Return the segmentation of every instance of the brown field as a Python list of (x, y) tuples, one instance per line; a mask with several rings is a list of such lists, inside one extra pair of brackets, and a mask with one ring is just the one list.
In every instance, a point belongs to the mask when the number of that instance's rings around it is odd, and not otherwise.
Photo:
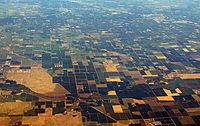
[(103, 63), (105, 67), (107, 72), (118, 72), (117, 67), (119, 64), (112, 63), (114, 62), (111, 60), (105, 60)]
[(10, 126), (11, 119), (9, 118), (11, 117), (0, 117), (0, 125), (3, 126)]
[(1, 110), (0, 108), (0, 113), (8, 115), (23, 115), (24, 113), (25, 112), (33, 108), (33, 106), (32, 102), (0, 102), (0, 106)]
[(71, 111), (64, 115), (65, 114), (60, 114), (52, 115), (52, 109), (48, 108), (50, 109), (46, 109), (46, 113), (42, 114), (40, 114), (37, 116), (18, 116), (4, 117), (0, 117), (0, 125), (2, 126), (6, 126), (15, 125), (18, 123), (16, 122), (21, 122), (23, 126), (24, 125), (39, 126), (82, 126), (82, 120), (81, 113)]
[[(44, 114), (42, 114), (36, 117), (23, 117), (22, 121), (23, 123), (21, 124), (28, 124), (32, 126), (82, 126), (82, 121), (81, 114), (79, 113), (72, 112), (68, 112), (66, 115), (62, 114), (51, 115), (51, 109), (50, 109)], [(73, 115), (76, 115), (74, 118)]]
[(16, 81), (18, 84), (22, 84), (29, 88), (36, 94), (49, 97), (62, 97), (66, 94), (69, 93), (66, 89), (59, 84), (55, 83), (52, 83), (52, 78), (47, 72), (45, 69), (38, 67), (33, 67), (29, 70), (21, 70), (17, 68), (12, 69), (8, 71), (6, 76), (7, 78), (7, 79)]

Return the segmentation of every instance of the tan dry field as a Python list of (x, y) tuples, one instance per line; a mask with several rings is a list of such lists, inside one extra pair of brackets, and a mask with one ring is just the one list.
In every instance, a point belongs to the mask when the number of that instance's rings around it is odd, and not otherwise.
[[(51, 115), (52, 113), (52, 109), (48, 108), (50, 109), (46, 109), (46, 113), (45, 114), (41, 114), (35, 117), (31, 116), (33, 117), (23, 117), (22, 122), (22, 124), (28, 124), (32, 126), (82, 126), (82, 120), (81, 113), (73, 112), (68, 112), (66, 115), (62, 114)], [(76, 115), (74, 118), (73, 115)]]
[(39, 97), (39, 101), (61, 101), (65, 100), (65, 94), (71, 94), (59, 84), (57, 84), (53, 92), (49, 92), (44, 94), (34, 93), (36, 92), (31, 92), (32, 95)]
[(119, 64), (114, 64), (112, 60), (106, 60), (103, 62), (104, 66), (105, 67), (107, 72), (118, 72), (117, 67)]
[(46, 113), (42, 114), (40, 114), (37, 116), (20, 116), (4, 117), (0, 117), (0, 125), (3, 126), (10, 126), (16, 124), (18, 122), (22, 122), (22, 125), (40, 126), (82, 126), (82, 117), (80, 112), (68, 112), (68, 113), (64, 115), (65, 114), (60, 114), (52, 115), (52, 109), (48, 108), (50, 109), (46, 109)]
[(10, 121), (11, 123), (11, 121), (10, 117), (0, 117), (0, 125), (3, 126), (11, 126)]
[(50, 97), (60, 97), (70, 93), (63, 87), (59, 84), (55, 83), (52, 83), (52, 78), (47, 72), (45, 69), (38, 67), (33, 67), (29, 70), (23, 70), (16, 68), (10, 69), (7, 73), (6, 78), (7, 76), (7, 79), (16, 81), (18, 84), (22, 84), (29, 88), (35, 93), (39, 95)]
[(3, 113), (9, 115), (23, 115), (24, 113), (25, 112), (33, 108), (34, 107), (32, 103), (33, 102), (0, 102), (0, 113)]

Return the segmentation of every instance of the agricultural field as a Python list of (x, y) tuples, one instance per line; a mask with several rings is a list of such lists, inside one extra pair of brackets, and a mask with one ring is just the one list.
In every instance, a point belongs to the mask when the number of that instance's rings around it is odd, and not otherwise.
[(54, 126), (104, 125), (109, 126), (122, 125), (126, 126), (130, 125), (143, 126), (158, 125), (167, 126), (200, 126), (200, 34), (199, 0), (41, 0), (0, 0), (0, 109), (0, 125), (4, 125), (25, 126), (29, 125), (42, 126), (50, 125)]

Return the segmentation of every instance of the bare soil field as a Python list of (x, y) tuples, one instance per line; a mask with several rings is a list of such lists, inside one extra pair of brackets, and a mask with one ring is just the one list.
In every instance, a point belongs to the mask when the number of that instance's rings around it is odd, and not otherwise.
[(0, 102), (0, 113), (8, 115), (23, 115), (24, 113), (25, 112), (33, 108), (33, 106), (32, 102)]
[(21, 121), (22, 125), (40, 126), (82, 126), (82, 120), (81, 113), (79, 112), (69, 112), (66, 114), (60, 114), (52, 115), (52, 109), (46, 109), (46, 113), (38, 115), (39, 116), (20, 116), (4, 117), (0, 117), (0, 125), (3, 126), (9, 126), (18, 124), (16, 123)]
[(68, 93), (69, 93), (66, 89), (59, 84), (55, 83), (52, 83), (52, 78), (47, 72), (45, 69), (38, 67), (33, 67), (30, 69), (26, 70), (22, 70), (18, 68), (14, 68), (9, 70), (8, 71), (6, 75), (7, 79), (16, 81), (18, 84), (22, 84), (29, 88), (34, 92), (37, 94), (40, 94), (44, 96), (51, 97), (58, 97), (63, 96)]

